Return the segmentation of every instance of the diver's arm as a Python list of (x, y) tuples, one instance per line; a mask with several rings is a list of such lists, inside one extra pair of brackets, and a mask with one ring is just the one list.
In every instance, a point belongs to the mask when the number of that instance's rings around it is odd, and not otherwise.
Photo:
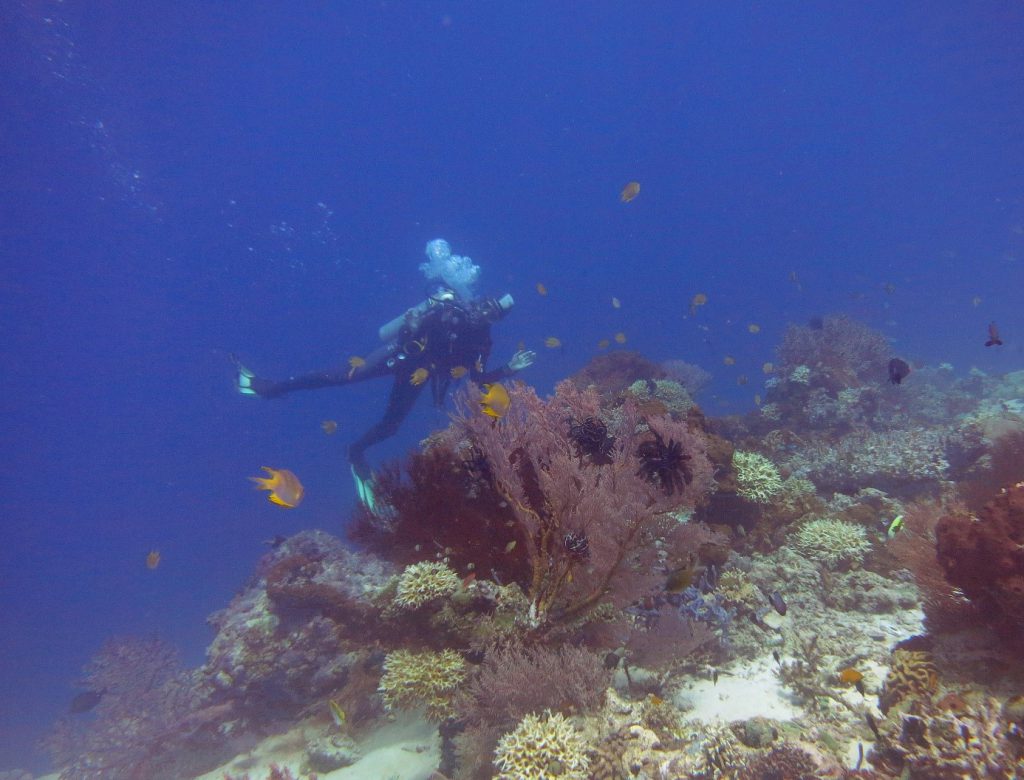
[(485, 384), (509, 378), (532, 364), (536, 358), (536, 353), (531, 350), (518, 350), (509, 362), (491, 371), (476, 373), (473, 379), (479, 383)]

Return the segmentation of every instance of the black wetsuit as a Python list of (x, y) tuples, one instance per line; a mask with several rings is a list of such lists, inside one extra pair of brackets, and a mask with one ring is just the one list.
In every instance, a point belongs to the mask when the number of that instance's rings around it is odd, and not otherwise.
[[(336, 369), (309, 373), (277, 382), (253, 377), (252, 387), (261, 397), (272, 398), (294, 391), (340, 386), (388, 375), (394, 377), (384, 417), (349, 447), (349, 459), (357, 475), (366, 480), (372, 474), (365, 460), (365, 449), (394, 435), (426, 385), (430, 384), (435, 405), (442, 405), (452, 379), (452, 369), (465, 369), (465, 374), (477, 383), (489, 383), (512, 375), (513, 371), (506, 365), (491, 371), (483, 371), (492, 348), (491, 321), (472, 304), (443, 303), (431, 311), (418, 322), (414, 332), (407, 326), (402, 329), (397, 339), (379, 347), (365, 358), (365, 363), (354, 368), (348, 364)], [(414, 384), (413, 376), (419, 368), (428, 372), (423, 381)]]

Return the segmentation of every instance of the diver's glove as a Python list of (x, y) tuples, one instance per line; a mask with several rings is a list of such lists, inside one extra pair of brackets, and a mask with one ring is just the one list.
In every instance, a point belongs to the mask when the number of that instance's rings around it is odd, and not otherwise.
[(519, 350), (514, 355), (507, 365), (508, 369), (512, 374), (522, 370), (533, 364), (536, 359), (536, 353), (531, 350)]

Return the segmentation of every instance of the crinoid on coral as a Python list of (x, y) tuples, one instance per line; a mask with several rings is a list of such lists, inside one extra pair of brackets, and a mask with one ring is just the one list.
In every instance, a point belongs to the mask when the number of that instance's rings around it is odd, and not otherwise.
[(732, 464), (736, 476), (737, 492), (742, 498), (755, 503), (765, 504), (770, 502), (773, 498), (782, 488), (782, 482), (777, 468), (765, 457), (757, 453), (737, 450), (733, 453)]
[(576, 450), (577, 457), (587, 457), (596, 463), (606, 464), (611, 462), (611, 453), (615, 443), (615, 438), (609, 435), (607, 427), (601, 419), (595, 416), (589, 416), (579, 421), (571, 421), (569, 428), (569, 435)]
[(790, 537), (797, 550), (805, 556), (822, 563), (829, 567), (834, 567), (844, 562), (859, 563), (871, 546), (864, 528), (845, 521), (829, 518), (818, 518), (805, 523)]
[(542, 780), (546, 778), (557, 778), (561, 780), (587, 780), (589, 760), (586, 741), (573, 725), (561, 714), (545, 711), (542, 715), (528, 714), (514, 730), (501, 737), (495, 752), (494, 765), (498, 769), (497, 780)]
[(425, 561), (406, 567), (399, 579), (395, 597), (395, 604), (404, 609), (415, 609), (431, 601), (450, 595), (461, 587), (461, 579), (445, 563)]
[(406, 650), (395, 650), (387, 655), (383, 663), (384, 673), (377, 688), (388, 710), (424, 708), (426, 717), (440, 721), (450, 717), (453, 711), (452, 704), (453, 696), (466, 677), (466, 664), (462, 657), (453, 650), (445, 650), (439, 653), (427, 651), (417, 653)]
[(670, 438), (667, 444), (659, 432), (652, 429), (653, 438), (642, 442), (637, 449), (637, 457), (641, 460), (637, 475), (658, 486), (668, 495), (678, 492), (682, 493), (693, 480), (693, 474), (686, 462), (692, 457), (684, 451), (682, 443)]

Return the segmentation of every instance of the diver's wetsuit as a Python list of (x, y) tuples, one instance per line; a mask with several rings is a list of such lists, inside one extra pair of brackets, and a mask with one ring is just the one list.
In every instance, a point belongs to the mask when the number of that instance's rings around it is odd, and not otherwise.
[[(370, 479), (371, 471), (365, 460), (365, 449), (394, 435), (429, 380), (434, 402), (440, 406), (443, 402), (452, 378), (451, 370), (462, 367), (472, 380), (478, 383), (490, 383), (515, 373), (506, 365), (491, 371), (482, 371), (492, 350), (491, 325), (496, 317), (475, 302), (466, 303), (444, 302), (419, 321), (414, 333), (404, 326), (397, 339), (378, 348), (366, 357), (364, 364), (354, 368), (347, 365), (337, 369), (309, 373), (278, 382), (256, 378), (252, 378), (252, 388), (260, 397), (273, 398), (294, 391), (340, 386), (391, 374), (394, 378), (383, 418), (349, 446), (349, 459), (356, 474), (363, 479)], [(413, 374), (421, 368), (429, 373), (419, 385), (412, 382)]]

